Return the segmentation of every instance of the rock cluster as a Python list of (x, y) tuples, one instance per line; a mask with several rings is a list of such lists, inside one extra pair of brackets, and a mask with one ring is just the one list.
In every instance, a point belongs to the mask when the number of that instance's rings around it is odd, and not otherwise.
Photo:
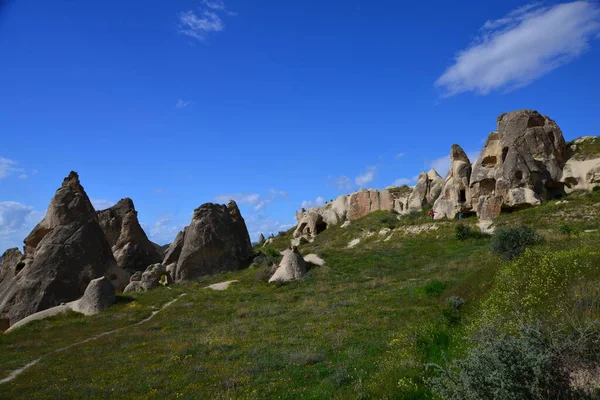
[(157, 263), (147, 267), (147, 269), (142, 273), (138, 272), (132, 276), (130, 282), (123, 291), (126, 292), (132, 292), (149, 291), (161, 284), (161, 279), (165, 279), (165, 284), (171, 284), (173, 280), (166, 267), (163, 264)]
[(0, 314), (7, 316), (11, 324), (32, 314), (80, 298), (91, 281), (105, 275), (118, 290), (123, 290), (130, 276), (117, 265), (108, 242), (100, 226), (96, 213), (75, 172), (71, 172), (50, 202), (46, 216), (25, 239), (25, 254), (20, 256), (18, 251), (10, 250), (5, 264), (3, 259), (0, 299)]
[(114, 256), (119, 266), (129, 272), (142, 271), (149, 265), (161, 262), (163, 258), (156, 245), (149, 240), (139, 222), (137, 216), (137, 212), (134, 207), (133, 201), (129, 198), (124, 198), (112, 207), (97, 213), (100, 225), (111, 247)]
[(245, 222), (235, 202), (231, 200), (226, 206), (210, 203), (203, 204), (195, 210), (190, 225), (177, 235), (176, 239), (167, 250), (163, 265), (175, 264), (173, 277), (176, 282), (187, 280), (194, 280), (206, 275), (210, 275), (221, 272), (238, 270), (248, 266), (253, 255), (253, 251)]

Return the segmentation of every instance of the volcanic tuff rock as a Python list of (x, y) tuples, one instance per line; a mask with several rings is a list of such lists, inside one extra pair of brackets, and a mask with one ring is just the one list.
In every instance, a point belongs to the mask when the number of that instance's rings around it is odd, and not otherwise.
[(432, 206), (441, 193), (444, 185), (444, 179), (432, 168), (428, 173), (424, 172), (420, 174), (416, 185), (408, 199), (408, 207), (409, 211), (419, 211), (428, 206)]
[(117, 289), (122, 290), (129, 279), (129, 275), (118, 266), (113, 256), (109, 245), (99, 224), (96, 213), (79, 181), (77, 173), (71, 172), (50, 202), (45, 218), (37, 225), (25, 240), (25, 258), (17, 264), (19, 271), (0, 294), (0, 314), (8, 314), (11, 324), (33, 313), (80, 298), (91, 280), (106, 275)]
[(202, 276), (228, 271), (238, 270), (249, 266), (253, 251), (245, 222), (235, 202), (231, 200), (227, 206), (210, 203), (204, 204), (195, 210), (191, 223), (176, 239), (167, 252), (164, 262), (165, 265), (170, 264), (178, 253), (174, 279), (177, 282), (197, 279)]
[(165, 276), (167, 285), (172, 283), (172, 278), (166, 267), (162, 264), (158, 263), (153, 265), (148, 266), (146, 270), (140, 275), (136, 274), (132, 277), (130, 282), (125, 289), (124, 292), (131, 292), (148, 291), (153, 289), (159, 285), (162, 277)]
[(450, 156), (451, 166), (445, 181), (441, 194), (435, 202), (433, 209), (435, 212), (435, 219), (448, 218), (453, 220), (458, 212), (467, 212), (471, 206), (466, 203), (469, 196), (469, 188), (471, 172), (471, 163), (463, 149), (459, 145), (455, 144), (451, 146)]
[(565, 191), (568, 193), (578, 190), (590, 190), (600, 184), (600, 137), (586, 136), (573, 141), (567, 149), (569, 157), (563, 169), (561, 180), (565, 185)]
[(279, 265), (279, 267), (274, 274), (269, 280), (269, 282), (283, 282), (300, 279), (306, 274), (307, 268), (305, 260), (298, 251), (296, 247), (292, 247), (292, 249), (288, 249), (283, 252), (283, 257)]
[(113, 254), (119, 266), (124, 269), (132, 272), (145, 270), (149, 265), (161, 262), (163, 258), (156, 246), (150, 241), (139, 223), (133, 201), (129, 198), (124, 198), (112, 207), (102, 211), (97, 211), (99, 222), (112, 249)]
[(565, 142), (560, 128), (549, 118), (531, 110), (520, 110), (500, 115), (497, 120), (498, 130), (490, 134), (479, 157), (472, 167), (470, 182), (470, 204), (480, 218), (485, 214), (485, 219), (493, 218), (499, 214), (502, 208), (518, 208), (523, 206), (538, 205), (543, 200), (563, 194), (563, 186), (560, 181), (566, 155)]
[(103, 311), (115, 302), (115, 289), (111, 282), (104, 276), (92, 280), (87, 287), (82, 297), (71, 305), (72, 310), (88, 316), (97, 314)]

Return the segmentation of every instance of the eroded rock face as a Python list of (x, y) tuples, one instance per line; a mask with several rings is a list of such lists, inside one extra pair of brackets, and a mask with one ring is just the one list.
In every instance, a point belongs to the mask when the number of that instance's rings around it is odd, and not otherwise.
[(563, 169), (561, 181), (565, 186), (565, 192), (570, 193), (577, 190), (592, 190), (595, 186), (600, 185), (600, 136), (587, 136), (576, 139), (572, 142), (567, 150), (569, 158)]
[(150, 241), (139, 223), (132, 199), (126, 198), (119, 201), (115, 206), (97, 213), (100, 225), (111, 247), (114, 256), (119, 266), (124, 269), (130, 272), (141, 271), (145, 270), (149, 265), (161, 262), (163, 258), (156, 246)]
[[(179, 239), (182, 244), (177, 263), (175, 281), (194, 280), (206, 275), (210, 275), (221, 272), (237, 270), (247, 267), (253, 254), (250, 238), (243, 218), (235, 202), (231, 200), (227, 206), (210, 203), (204, 204), (195, 210), (191, 223)], [(164, 264), (170, 264), (180, 244), (174, 242), (165, 259)]]
[(163, 264), (158, 263), (153, 265), (148, 266), (146, 270), (140, 275), (137, 274), (132, 277), (130, 282), (125, 289), (124, 292), (133, 292), (148, 291), (153, 289), (159, 285), (162, 277), (166, 277), (166, 283), (170, 284), (174, 281), (167, 269)]
[(283, 257), (277, 269), (274, 274), (269, 280), (269, 282), (284, 282), (301, 279), (306, 274), (307, 268), (305, 260), (295, 247), (284, 251)]
[(176, 264), (179, 258), (182, 249), (184, 244), (185, 234), (186, 228), (178, 233), (175, 239), (171, 244), (165, 253), (165, 256), (163, 262), (164, 265), (169, 265), (174, 263)]
[(450, 154), (451, 166), (440, 195), (434, 204), (435, 219), (447, 218), (452, 219), (460, 212), (468, 212), (472, 205), (468, 202), (471, 171), (471, 163), (463, 149), (458, 144), (452, 145)]
[(499, 130), (490, 134), (479, 157), (472, 167), (470, 187), (470, 200), (472, 209), (476, 210), (478, 216), (482, 219), (482, 214), (492, 218), (497, 216), (502, 208), (512, 209), (540, 204), (541, 201), (563, 194), (563, 185), (560, 181), (566, 154), (565, 142), (560, 128), (549, 118), (531, 110), (520, 110), (500, 115), (497, 120)]
[(115, 288), (105, 276), (92, 280), (87, 287), (82, 297), (71, 305), (71, 308), (75, 311), (88, 316), (97, 314), (103, 311), (115, 302)]
[(409, 197), (407, 206), (409, 211), (420, 211), (424, 208), (433, 205), (441, 193), (444, 185), (444, 179), (432, 168), (428, 173), (423, 172), (419, 175), (417, 183)]
[(50, 202), (46, 216), (33, 230), (25, 240), (25, 255), (23, 260), (19, 262), (20, 269), (4, 292), (0, 293), (0, 314), (8, 314), (11, 324), (31, 314), (80, 298), (91, 281), (105, 275), (117, 289), (122, 290), (129, 279), (129, 275), (117, 265), (109, 245), (99, 224), (96, 213), (79, 181), (77, 173), (71, 172)]
[(324, 220), (323, 216), (315, 209), (311, 209), (304, 213), (298, 224), (297, 228), (293, 234), (294, 238), (305, 237), (314, 237), (321, 232), (326, 229), (327, 225)]

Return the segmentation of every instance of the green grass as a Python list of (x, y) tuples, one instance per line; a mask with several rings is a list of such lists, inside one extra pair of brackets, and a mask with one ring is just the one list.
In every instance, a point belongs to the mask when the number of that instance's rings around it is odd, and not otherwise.
[[(71, 314), (37, 322), (0, 337), (0, 378), (42, 355), (48, 356), (10, 383), (0, 386), (1, 398), (120, 399), (175, 398), (246, 399), (342, 399), (355, 398), (420, 399), (433, 398), (424, 382), (432, 372), (425, 369), (425, 363), (443, 363), (445, 358), (461, 357), (467, 347), (469, 326), (494, 288), (498, 272), (508, 264), (489, 252), (490, 238), (459, 241), (455, 236), (456, 221), (431, 221), (424, 212), (400, 218), (391, 239), (385, 243), (378, 232), (389, 225), (393, 213), (377, 212), (353, 222), (348, 228), (330, 227), (311, 242), (299, 247), (303, 254), (318, 252), (326, 261), (326, 266), (312, 268), (303, 280), (280, 285), (266, 284), (258, 267), (126, 297), (100, 315), (87, 317)], [(535, 251), (558, 251), (575, 247), (591, 248), (600, 242), (600, 233), (565, 235), (559, 232), (559, 216), (572, 219), (570, 223), (580, 233), (599, 224), (580, 216), (590, 210), (599, 210), (600, 192), (583, 196), (571, 196), (567, 205), (556, 205), (554, 201), (540, 207), (500, 216), (497, 225), (521, 224), (533, 221), (548, 240)], [(181, 293), (188, 293), (150, 321), (52, 355), (55, 349), (109, 330), (131, 325)], [(262, 250), (273, 253), (288, 246), (293, 229)], [(222, 293), (203, 289), (211, 283), (235, 279), (241, 281)], [(461, 310), (450, 310), (445, 298), (455, 295), (467, 300)], [(433, 224), (439, 229), (418, 234), (406, 233), (405, 228)], [(353, 249), (346, 249), (348, 241), (373, 231)], [(468, 218), (460, 222), (473, 227), (476, 219)]]
[[(580, 143), (575, 145), (573, 141), (567, 143), (567, 152), (568, 156), (573, 158), (577, 160), (586, 160), (600, 157), (600, 136), (596, 136), (588, 139)], [(572, 150), (572, 145), (576, 146), (575, 151)]]

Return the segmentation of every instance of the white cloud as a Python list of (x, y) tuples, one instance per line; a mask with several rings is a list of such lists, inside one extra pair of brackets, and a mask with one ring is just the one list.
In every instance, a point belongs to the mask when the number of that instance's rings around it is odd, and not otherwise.
[(219, 16), (214, 12), (206, 10), (199, 15), (197, 15), (192, 11), (182, 12), (180, 15), (180, 21), (181, 25), (180, 29), (180, 33), (187, 35), (201, 41), (203, 41), (209, 33), (222, 31), (225, 27), (223, 22)]
[(22, 174), (21, 174), (17, 177), (20, 179), (27, 179), (28, 177), (28, 175), (24, 173)]
[(33, 212), (33, 207), (16, 202), (0, 202), (0, 235), (5, 236), (10, 235), (21, 230), (27, 226), (28, 218)]
[(90, 199), (91, 202), (95, 210), (103, 210), (107, 209), (111, 207), (116, 203), (114, 202), (109, 200), (99, 199)]
[(13, 173), (22, 171), (22, 169), (18, 168), (15, 167), (17, 163), (15, 161), (1, 157), (0, 158), (0, 179), (2, 179), (7, 177)]
[(354, 185), (351, 179), (344, 175), (342, 175), (336, 178), (332, 176), (328, 177), (326, 184), (329, 186), (334, 187), (338, 190), (341, 191), (348, 191), (352, 189)]
[(230, 200), (234, 200), (237, 204), (242, 205), (254, 206), (259, 203), (260, 199), (260, 195), (256, 193), (238, 193), (236, 194), (225, 194), (217, 196), (213, 199), (219, 203), (226, 204)]
[(363, 174), (356, 177), (355, 180), (356, 185), (361, 186), (363, 186), (369, 184), (374, 178), (377, 168), (373, 166), (367, 168), (367, 171)]
[(179, 224), (175, 223), (169, 218), (163, 218), (150, 225), (146, 223), (141, 223), (141, 225), (147, 233), (149, 238), (154, 242), (163, 245), (161, 244), (171, 243), (179, 231), (183, 230), (186, 224)]
[(395, 159), (399, 159), (405, 156), (405, 153), (399, 153), (395, 155)]
[(324, 197), (319, 196), (319, 198), (318, 196), (315, 202), (318, 206), (320, 206), (324, 205), (326, 201)]
[(326, 201), (324, 197), (320, 196), (318, 197), (317, 197), (315, 201), (309, 200), (305, 200), (301, 203), (301, 207), (305, 209), (308, 209), (314, 207), (319, 207), (325, 204)]
[(202, 0), (202, 3), (209, 8), (217, 10), (223, 10), (225, 9), (225, 5), (223, 1), (221, 0)]
[(397, 187), (405, 185), (411, 185), (415, 182), (414, 179), (415, 178), (398, 178), (400, 179), (396, 179), (392, 185), (393, 187)]
[(525, 6), (514, 10), (505, 17), (492, 21), (487, 21), (481, 29), (480, 34), (471, 45), (457, 54), (454, 64), (439, 77), (435, 85), (443, 89), (445, 98), (470, 90), (483, 95), (502, 88), (510, 90), (525, 86), (553, 70), (573, 60), (589, 48), (589, 43), (600, 31), (600, 9), (597, 4), (589, 1), (577, 1), (545, 7), (538, 3)]
[(190, 101), (184, 101), (183, 99), (179, 99), (176, 104), (176, 108), (182, 109), (183, 108), (187, 107), (190, 103)]
[[(446, 176), (450, 168), (451, 164), (450, 155), (438, 158), (434, 160), (430, 163), (430, 167), (438, 172), (442, 177)], [(479, 151), (471, 151), (466, 153), (471, 163), (473, 164), (479, 155)]]
[(291, 222), (289, 223), (282, 222), (279, 220), (273, 220), (265, 216), (261, 215), (251, 215), (244, 218), (252, 241), (257, 241), (261, 233), (266, 237), (272, 234), (276, 234), (280, 231), (286, 231), (296, 226), (296, 224)]

